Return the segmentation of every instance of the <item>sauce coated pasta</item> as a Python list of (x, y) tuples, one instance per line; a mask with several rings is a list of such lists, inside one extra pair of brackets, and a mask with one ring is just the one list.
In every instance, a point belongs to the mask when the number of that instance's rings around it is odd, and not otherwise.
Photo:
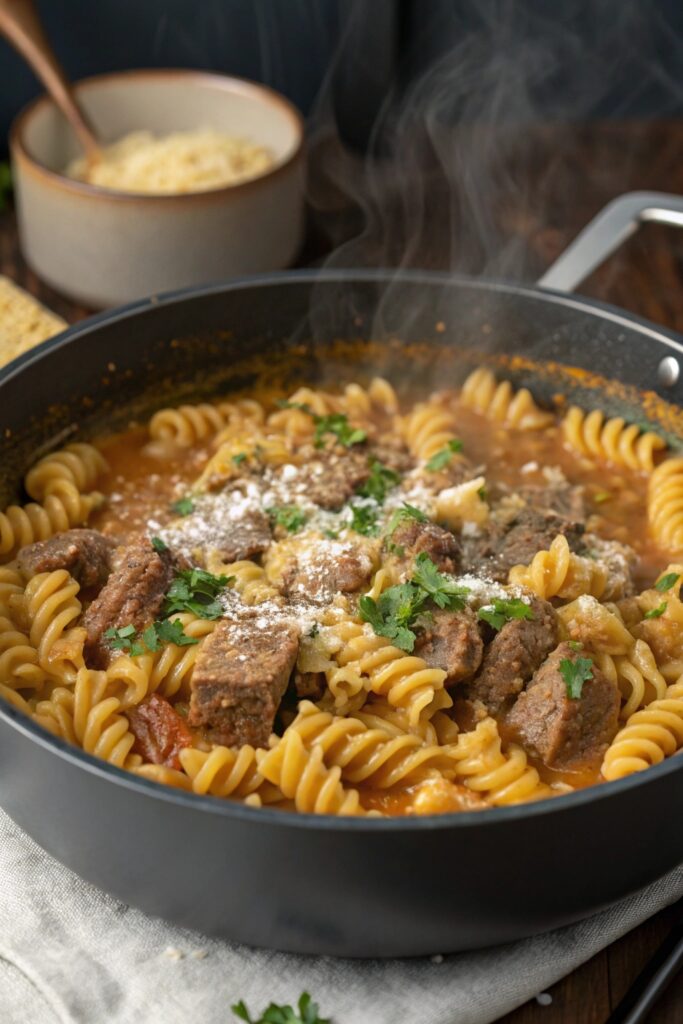
[(658, 434), (572, 406), (562, 417), (481, 367), (456, 391), (433, 392), (403, 409), (389, 382), (379, 379), (335, 393), (303, 387), (278, 403), (255, 396), (161, 410), (147, 424), (93, 444), (78, 443), (42, 458), (26, 475), (27, 505), (12, 505), (0, 515), (0, 697), (57, 737), (142, 778), (197, 794), (289, 811), (362, 816), (438, 814), (544, 799), (641, 771), (683, 747), (683, 569), (675, 490), (683, 460), (670, 456)]

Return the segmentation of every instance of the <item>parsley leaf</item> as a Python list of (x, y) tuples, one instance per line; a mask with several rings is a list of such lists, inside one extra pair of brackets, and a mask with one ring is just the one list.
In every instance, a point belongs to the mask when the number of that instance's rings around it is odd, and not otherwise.
[(394, 510), (388, 524), (385, 536), (390, 537), (398, 527), (400, 523), (408, 519), (413, 519), (419, 522), (425, 523), (430, 521), (428, 516), (419, 509), (405, 502), (403, 502), (401, 507)]
[(589, 658), (578, 657), (574, 662), (570, 659), (561, 659), (559, 668), (564, 680), (567, 692), (570, 699), (580, 699), (584, 682), (593, 678), (593, 661)]
[(324, 1018), (319, 1015), (319, 1005), (311, 1000), (311, 996), (305, 991), (299, 998), (296, 1011), (289, 1005), (270, 1003), (258, 1018), (252, 1018), (246, 1004), (241, 1000), (231, 1007), (232, 1013), (247, 1024), (331, 1024), (329, 1018)]
[(664, 601), (656, 607), (651, 609), (644, 614), (644, 619), (648, 620), (657, 618), (661, 616), (665, 612), (668, 605), (668, 601)]
[(160, 554), (168, 551), (168, 546), (161, 538), (157, 536), (153, 536), (151, 539), (152, 546), (156, 552)]
[(266, 509), (269, 516), (275, 525), (280, 526), (291, 533), (298, 532), (303, 526), (307, 520), (307, 514), (301, 509), (293, 505), (279, 507), (273, 506)]
[(308, 638), (313, 638), (317, 637), (320, 631), (320, 626), (316, 621), (312, 626), (307, 634)]
[(211, 620), (220, 618), (223, 613), (222, 605), (215, 598), (235, 579), (224, 575), (216, 576), (198, 567), (186, 570), (180, 570), (172, 582), (166, 595), (163, 610), (164, 617), (168, 617), (174, 613), (189, 611), (202, 618)]
[(164, 644), (173, 644), (177, 646), (185, 646), (197, 644), (199, 640), (184, 634), (182, 623), (177, 620), (158, 620), (145, 630), (141, 638), (150, 651), (156, 651)]
[(478, 610), (477, 617), (490, 625), (497, 631), (501, 629), (506, 622), (516, 619), (534, 620), (534, 614), (530, 606), (520, 599), (495, 599), (489, 604), (482, 607)]
[(243, 451), (232, 456), (231, 460), (237, 467), (247, 459), (247, 454)]
[(350, 528), (356, 532), (365, 536), (375, 536), (378, 532), (378, 527), (377, 523), (378, 513), (376, 509), (370, 506), (356, 505), (350, 506), (352, 517), (350, 524)]
[(322, 532), (325, 537), (329, 539), (335, 540), (339, 538), (339, 532), (331, 529), (324, 529)]
[(131, 624), (118, 628), (111, 627), (104, 631), (103, 637), (109, 642), (109, 647), (114, 650), (120, 650), (134, 657), (144, 653), (144, 648), (141, 644), (137, 642), (135, 627)]
[(574, 640), (568, 640), (567, 642), (569, 647), (574, 651), (579, 651), (583, 649), (583, 642)]
[(425, 592), (410, 582), (393, 586), (384, 591), (376, 601), (367, 594), (360, 598), (359, 605), (361, 619), (369, 623), (376, 634), (392, 640), (397, 647), (409, 653), (414, 649), (415, 635), (410, 626), (422, 609), (427, 596)]
[(676, 584), (680, 577), (679, 574), (673, 573), (669, 573), (665, 575), (654, 584), (654, 588), (661, 593), (668, 591)]
[(367, 432), (359, 428), (353, 428), (348, 422), (347, 415), (340, 413), (334, 413), (324, 416), (317, 415), (306, 403), (291, 402), (283, 399), (277, 402), (280, 408), (294, 408), (304, 412), (311, 416), (315, 425), (314, 446), (321, 449), (324, 445), (324, 436), (329, 435), (335, 437), (338, 442), (346, 448), (364, 442), (367, 438)]
[(378, 460), (372, 459), (370, 463), (371, 470), (369, 478), (362, 484), (356, 488), (356, 494), (373, 499), (380, 505), (384, 502), (387, 492), (400, 482), (400, 475), (396, 472), (385, 466)]
[(452, 459), (454, 454), (461, 452), (463, 448), (463, 442), (458, 439), (451, 439), (444, 448), (439, 450), (430, 458), (426, 464), (426, 470), (435, 472), (442, 470), (449, 464)]
[(184, 517), (190, 515), (194, 510), (194, 503), (190, 497), (184, 497), (172, 503), (171, 508), (177, 515)]
[(415, 561), (415, 567), (412, 582), (418, 585), (434, 602), (439, 608), (457, 611), (465, 607), (465, 598), (469, 592), (469, 588), (460, 585), (451, 577), (440, 572), (434, 563), (426, 552), (420, 552)]

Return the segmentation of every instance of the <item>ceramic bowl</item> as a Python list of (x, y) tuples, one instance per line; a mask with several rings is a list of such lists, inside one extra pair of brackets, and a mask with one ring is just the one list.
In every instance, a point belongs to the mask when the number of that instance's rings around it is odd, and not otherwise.
[(21, 246), (28, 264), (48, 284), (84, 305), (98, 309), (185, 286), (221, 280), (234, 275), (284, 268), (294, 260), (301, 242), (303, 229), (303, 122), (298, 112), (284, 97), (261, 85), (221, 75), (183, 70), (141, 70), (102, 75), (80, 81), (74, 88), (99, 137), (107, 144), (133, 130), (146, 129), (158, 134), (209, 127), (268, 146), (275, 155), (275, 164), (257, 177), (238, 184), (209, 191), (160, 196), (113, 191), (66, 178), (62, 170), (81, 151), (69, 126), (47, 95), (40, 97), (19, 114), (9, 132)]

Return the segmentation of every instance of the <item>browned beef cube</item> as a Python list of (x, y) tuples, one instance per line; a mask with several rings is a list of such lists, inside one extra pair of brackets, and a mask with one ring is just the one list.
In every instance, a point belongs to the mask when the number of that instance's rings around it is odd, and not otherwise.
[(325, 676), (323, 672), (308, 672), (302, 673), (297, 670), (294, 675), (294, 687), (298, 699), (302, 699), (319, 700), (323, 695), (325, 688)]
[(392, 554), (391, 561), (395, 563), (396, 571), (405, 579), (409, 579), (413, 573), (415, 561), (419, 554), (425, 552), (441, 572), (454, 574), (459, 571), (461, 554), (459, 541), (454, 534), (431, 522), (421, 522), (411, 518), (405, 518), (395, 529), (385, 545)]
[(36, 542), (21, 549), (18, 554), (19, 569), (28, 576), (60, 569), (65, 569), (79, 582), (84, 590), (95, 591), (104, 585), (111, 570), (112, 553), (115, 546), (113, 541), (98, 531), (90, 529), (72, 529), (57, 534), (48, 540)]
[(162, 764), (178, 770), (182, 768), (179, 756), (181, 750), (192, 745), (192, 735), (185, 721), (169, 702), (158, 694), (153, 693), (139, 704), (130, 708), (126, 712), (131, 731), (135, 737), (135, 743), (132, 749), (143, 756), (146, 761), (156, 764)]
[(368, 456), (371, 462), (377, 461), (387, 468), (401, 475), (410, 471), (415, 465), (415, 461), (405, 446), (399, 439), (387, 439), (380, 442), (373, 442), (368, 449)]
[(496, 634), (485, 652), (480, 673), (467, 687), (466, 696), (472, 700), (480, 700), (492, 713), (497, 714), (511, 703), (557, 643), (557, 627), (555, 611), (548, 602), (535, 598), (530, 602), (534, 619), (514, 619), (506, 623)]
[(317, 450), (312, 444), (301, 447), (298, 453), (301, 463), (298, 468), (296, 480), (296, 491), (324, 509), (336, 510), (342, 507), (355, 492), (357, 488), (367, 480), (370, 474), (370, 467), (368, 453), (364, 445), (347, 448), (340, 445)]
[(260, 494), (248, 480), (242, 479), (230, 482), (219, 494), (204, 494), (193, 499), (194, 508), (192, 513), (178, 521), (163, 533), (172, 547), (195, 559), (200, 551), (212, 549), (218, 552), (225, 561), (235, 561), (254, 557), (267, 549), (272, 539), (268, 518), (262, 509)]
[(273, 621), (254, 615), (235, 620), (222, 620), (204, 642), (192, 673), (189, 723), (194, 726), (203, 727), (212, 741), (231, 746), (247, 745), (265, 746), (272, 731), (274, 719), (297, 658), (299, 633), (293, 625), (280, 621)]
[(326, 604), (338, 593), (356, 593), (369, 581), (373, 566), (370, 557), (361, 549), (355, 548), (351, 543), (335, 542), (318, 542), (317, 547), (295, 557), (284, 572), (282, 590), (291, 600), (319, 604)]
[(596, 666), (592, 667), (592, 678), (584, 681), (580, 698), (570, 698), (559, 665), (564, 660), (575, 661), (579, 655), (566, 643), (561, 643), (537, 671), (526, 691), (521, 694), (506, 718), (506, 724), (528, 751), (543, 760), (548, 766), (558, 769), (576, 769), (596, 766), (617, 732), (620, 696), (616, 683), (611, 682)]
[(573, 522), (582, 521), (586, 517), (585, 498), (585, 490), (583, 486), (571, 484), (567, 481), (560, 480), (555, 484), (550, 484), (546, 486), (534, 485), (527, 485), (517, 489), (516, 493), (530, 505), (540, 510), (553, 512)]
[(558, 534), (565, 534), (571, 549), (580, 552), (584, 526), (552, 512), (527, 505), (516, 511), (512, 517), (503, 521), (494, 516), (476, 537), (468, 537), (464, 546), (463, 561), (466, 571), (482, 575), (500, 582), (507, 582), (508, 574), (511, 567), (518, 564), (528, 564), (539, 550), (547, 549)]
[(475, 616), (469, 608), (461, 611), (435, 610), (432, 614), (432, 619), (418, 635), (414, 651), (431, 666), (447, 671), (446, 686), (451, 686), (472, 676), (480, 666), (483, 654), (483, 643)]
[(116, 567), (102, 590), (86, 611), (82, 621), (87, 633), (85, 654), (88, 665), (99, 669), (108, 666), (112, 653), (104, 634), (110, 628), (118, 629), (132, 624), (137, 631), (143, 630), (154, 621), (161, 609), (165, 595), (175, 574), (175, 562), (169, 549), (160, 553), (155, 550), (146, 536), (142, 534), (117, 552)]

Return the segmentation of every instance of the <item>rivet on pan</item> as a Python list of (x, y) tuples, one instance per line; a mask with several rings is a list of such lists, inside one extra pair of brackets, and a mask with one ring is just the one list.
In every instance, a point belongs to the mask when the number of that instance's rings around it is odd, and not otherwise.
[(680, 373), (680, 366), (678, 360), (672, 356), (665, 356), (660, 362), (658, 368), (658, 376), (660, 384), (665, 387), (673, 387), (678, 381)]

